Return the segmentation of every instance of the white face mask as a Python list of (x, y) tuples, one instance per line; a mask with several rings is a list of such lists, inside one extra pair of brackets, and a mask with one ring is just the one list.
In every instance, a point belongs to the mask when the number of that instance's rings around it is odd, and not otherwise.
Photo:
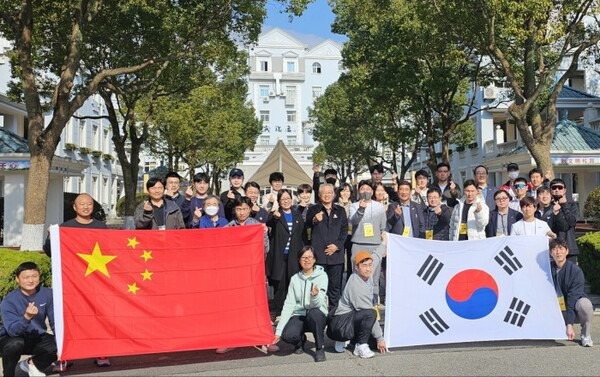
[(508, 173), (508, 177), (513, 180), (519, 177), (519, 171), (513, 171)]
[(213, 216), (217, 214), (219, 210), (219, 207), (215, 206), (207, 206), (205, 210), (205, 213), (210, 216)]

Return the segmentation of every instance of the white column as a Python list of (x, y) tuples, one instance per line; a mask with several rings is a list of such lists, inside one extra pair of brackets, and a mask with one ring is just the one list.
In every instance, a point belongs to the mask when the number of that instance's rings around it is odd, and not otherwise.
[(21, 172), (4, 174), (4, 246), (17, 246), (21, 245), (24, 215), (25, 185), (26, 171)]
[(52, 224), (61, 224), (64, 220), (64, 195), (62, 181), (63, 183), (63, 175), (51, 175), (49, 183), (47, 203), (46, 214), (46, 228)]

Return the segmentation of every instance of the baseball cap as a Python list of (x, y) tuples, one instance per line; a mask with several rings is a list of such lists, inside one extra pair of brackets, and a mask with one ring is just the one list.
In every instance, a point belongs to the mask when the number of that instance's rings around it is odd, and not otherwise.
[(230, 171), (229, 176), (230, 177), (237, 176), (235, 175), (243, 177), (244, 175), (242, 170), (237, 168), (235, 168)]
[(354, 261), (355, 265), (362, 261), (362, 260), (369, 259), (373, 259), (372, 255), (366, 251), (359, 251), (356, 255), (354, 259)]
[(507, 171), (512, 171), (519, 170), (519, 168), (518, 164), (514, 163), (509, 163), (507, 166)]

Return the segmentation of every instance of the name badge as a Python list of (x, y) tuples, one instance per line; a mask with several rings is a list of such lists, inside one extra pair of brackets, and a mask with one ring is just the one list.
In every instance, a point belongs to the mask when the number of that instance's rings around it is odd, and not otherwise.
[(460, 225), (459, 234), (467, 234), (467, 224), (465, 223), (461, 223)]
[(312, 234), (312, 230), (311, 228), (307, 228), (306, 232), (307, 234), (307, 238), (310, 242)]
[(352, 228), (353, 230), (352, 225), (352, 224), (348, 224), (348, 234), (352, 234)]
[(408, 237), (410, 234), (410, 227), (406, 227), (406, 225), (403, 230), (402, 236)]
[(426, 230), (426, 234), (425, 232), (426, 238), (428, 240), (433, 240), (433, 230)]
[(374, 235), (374, 231), (373, 224), (369, 223), (365, 223), (363, 224), (364, 236), (367, 237), (373, 237)]
[(566, 306), (565, 302), (564, 297), (559, 297), (557, 298), (561, 311), (566, 311)]
[(164, 225), (160, 225), (162, 226), (158, 226), (158, 230), (166, 230), (166, 226)]

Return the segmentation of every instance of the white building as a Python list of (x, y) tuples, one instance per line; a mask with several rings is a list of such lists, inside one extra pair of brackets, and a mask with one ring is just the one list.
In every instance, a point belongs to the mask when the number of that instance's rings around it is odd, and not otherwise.
[[(563, 179), (567, 185), (568, 193), (574, 201), (579, 202), (580, 212), (590, 191), (600, 185), (600, 96), (600, 76), (591, 66), (580, 70), (569, 80), (559, 96), (557, 103), (557, 110), (560, 119), (556, 127), (554, 140), (551, 150), (551, 155), (555, 176)], [(477, 134), (477, 140), (466, 148), (451, 147), (450, 164), (454, 179), (462, 185), (464, 180), (473, 178), (473, 168), (481, 163), (489, 168), (489, 183), (499, 187), (508, 180), (506, 169), (507, 164), (511, 162), (517, 163), (520, 168), (520, 175), (527, 178), (528, 171), (537, 165), (526, 148), (508, 111), (510, 103), (506, 100), (511, 98), (511, 90), (499, 84), (485, 88), (478, 87), (475, 107), (487, 109), (480, 112), (472, 118)], [(426, 168), (427, 151), (421, 151), (412, 169)]]
[[(248, 82), (249, 89), (248, 98), (254, 105), (257, 117), (263, 121), (263, 130), (252, 150), (246, 151), (243, 163), (237, 165), (244, 171), (246, 181), (253, 180), (254, 175), (261, 187), (268, 186), (268, 180), (264, 182), (264, 175), (259, 170), (280, 140), (289, 151), (297, 163), (307, 175), (301, 180), (296, 172), (297, 182), (285, 181), (290, 185), (295, 186), (300, 183), (311, 183), (312, 171), (312, 153), (316, 145), (312, 135), (313, 126), (308, 117), (308, 108), (312, 106), (314, 99), (323, 94), (326, 88), (338, 79), (342, 71), (341, 46), (334, 41), (326, 40), (315, 46), (310, 46), (298, 40), (279, 28), (275, 28), (260, 35), (256, 43), (247, 47), (250, 71)], [(285, 177), (287, 168), (285, 163), (273, 171), (282, 170)], [(222, 187), (228, 187), (226, 183)]]
[[(64, 222), (64, 193), (88, 193), (102, 205), (108, 217), (114, 216), (116, 202), (123, 194), (123, 182), (122, 171), (113, 151), (112, 133), (107, 119), (78, 119), (73, 117), (63, 131), (51, 166), (45, 229), (48, 225)], [(2, 205), (2, 234), (0, 238), (0, 246), (17, 246), (21, 244), (24, 210), (25, 193), (28, 185), (29, 151), (27, 144), (27, 113), (24, 105), (12, 102), (5, 96), (11, 76), (10, 62), (6, 54), (11, 48), (10, 43), (0, 37), (0, 201)], [(77, 112), (75, 117), (98, 117), (106, 114), (104, 103), (99, 95), (93, 95)], [(45, 114), (46, 122), (50, 120), (52, 114)]]

